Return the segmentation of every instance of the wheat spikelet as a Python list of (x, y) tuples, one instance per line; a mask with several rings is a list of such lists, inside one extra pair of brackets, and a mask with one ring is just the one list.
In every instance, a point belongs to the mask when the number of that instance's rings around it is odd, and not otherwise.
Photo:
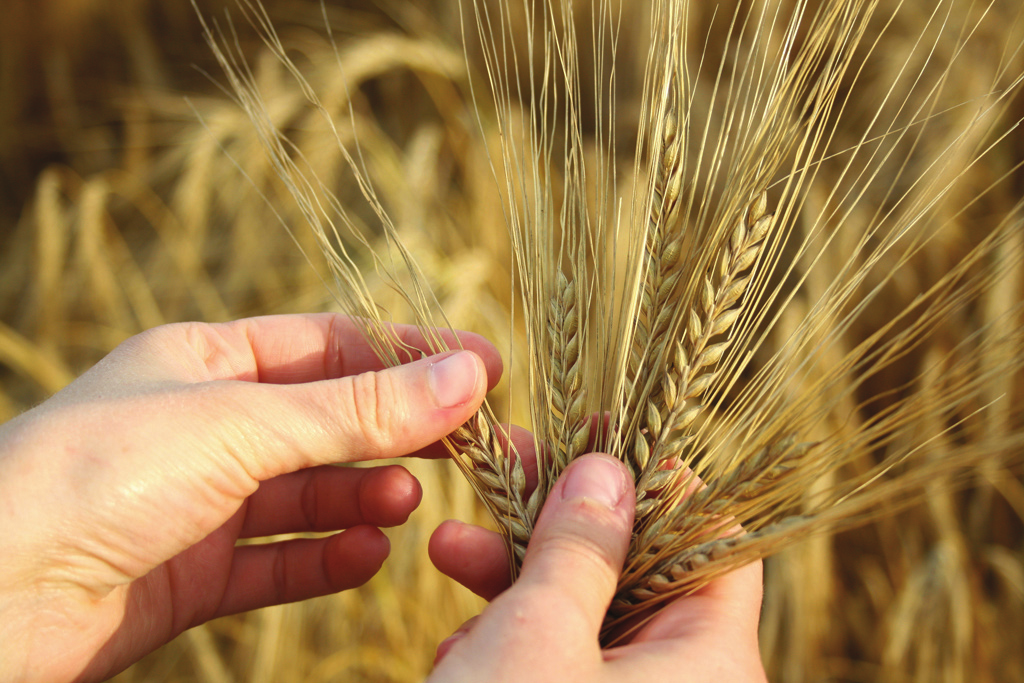
[[(678, 225), (680, 196), (683, 173), (682, 153), (685, 148), (679, 124), (670, 109), (664, 121), (662, 135), (662, 146), (650, 210), (646, 243), (646, 269), (630, 360), (630, 385), (637, 388), (636, 400), (630, 402), (633, 409), (644, 399), (654, 400), (659, 388), (656, 384), (644, 386), (640, 376), (661, 374), (657, 371), (667, 365), (666, 354), (670, 344), (670, 329), (673, 307), (670, 302), (678, 295), (677, 289), (685, 272), (679, 266), (683, 245), (683, 234)], [(636, 471), (643, 471), (646, 466), (645, 462), (633, 462)]]
[(494, 420), (487, 420), (482, 410), (469, 422), (449, 437), (454, 458), (506, 535), (515, 561), (522, 562), (539, 507), (536, 502), (530, 508), (526, 485), (526, 477), (521, 457), (506, 458), (502, 444), (493, 426)]
[[(696, 402), (716, 378), (715, 367), (731, 344), (728, 333), (742, 312), (742, 298), (750, 282), (749, 271), (756, 261), (774, 218), (766, 213), (767, 197), (762, 191), (738, 222), (717, 263), (716, 273), (704, 275), (699, 301), (691, 304), (683, 339), (674, 345), (673, 362), (666, 370), (659, 394), (648, 396), (631, 461), (637, 465), (637, 526), (642, 528), (657, 503), (655, 493), (673, 484), (673, 469), (665, 469), (673, 460), (682, 460), (685, 446), (692, 436), (686, 432), (697, 418), (703, 406)], [(712, 283), (712, 275), (719, 280)]]
[[(614, 419), (605, 446), (632, 466), (638, 479), (638, 526), (616, 605), (621, 615), (641, 613), (653, 602), (691, 591), (733, 566), (777, 549), (804, 533), (857, 519), (886, 494), (877, 481), (908, 453), (895, 454), (847, 485), (808, 501), (812, 481), (892, 439), (918, 412), (946, 413), (982, 385), (977, 377), (944, 397), (944, 403), (906, 401), (881, 416), (851, 442), (799, 442), (799, 434), (814, 433), (822, 409), (810, 406), (838, 386), (842, 371), (879, 372), (912, 350), (931, 327), (987, 284), (965, 277), (991, 243), (963, 261), (930, 296), (941, 305), (907, 310), (899, 324), (890, 326), (847, 354), (841, 367), (787, 406), (794, 366), (771, 362), (729, 408), (727, 422), (715, 414), (701, 424), (698, 397), (734, 381), (745, 361), (739, 347), (754, 342), (759, 324), (771, 324), (769, 302), (793, 296), (779, 289), (794, 267), (777, 268), (785, 248), (813, 264), (831, 240), (820, 228), (796, 238), (788, 222), (826, 154), (831, 112), (846, 105), (839, 83), (859, 73), (854, 57), (877, 4), (852, 2), (803, 17), (798, 8), (783, 33), (811, 35), (802, 50), (781, 57), (774, 72), (741, 71), (724, 104), (736, 146), (705, 131), (698, 145), (709, 169), (702, 182), (700, 168), (684, 183), (675, 121), (690, 121), (689, 111), (670, 113), (667, 102), (684, 109), (685, 97), (664, 98), (686, 70), (674, 62), (674, 34), (653, 50), (647, 90), (655, 104), (646, 111), (665, 114), (645, 200), (638, 202), (644, 248), (626, 247), (635, 268), (636, 296), (621, 309), (636, 322), (624, 351), (604, 357), (605, 367), (622, 369), (608, 403)], [(929, 237), (906, 239), (921, 219), (917, 215), (889, 233), (871, 226), (853, 253), (863, 263), (849, 265), (805, 325), (805, 339), (812, 340), (814, 327), (839, 318), (853, 321), (859, 309), (842, 312), (863, 280), (887, 258), (909, 259)], [(541, 255), (542, 226), (529, 226), (531, 211), (522, 211), (514, 224), (524, 254)], [(653, 3), (655, 34), (686, 14), (687, 3)], [(778, 211), (768, 216), (765, 186), (788, 163)], [(535, 275), (544, 268), (533, 263), (521, 276), (542, 291), (550, 291), (549, 279)], [(597, 267), (572, 274), (575, 281), (605, 282), (613, 277)], [(740, 38), (751, 24), (755, 34), (776, 20), (767, 13), (738, 28)], [(728, 173), (716, 208), (708, 199), (718, 172)], [(690, 467), (709, 485), (702, 492), (683, 498), (692, 481)], [(847, 154), (872, 168), (873, 153), (867, 144)], [(744, 536), (722, 536), (725, 517), (746, 527)], [(748, 270), (764, 255), (764, 277), (755, 281)], [(552, 53), (572, 44), (575, 35), (567, 28)], [(598, 234), (602, 226), (583, 221), (578, 228), (583, 235)], [(891, 125), (886, 134), (899, 141), (911, 128)], [(574, 103), (576, 75), (569, 71), (567, 102)], [(776, 213), (785, 227), (766, 244)], [(858, 167), (850, 162), (840, 176), (857, 180)], [(498, 112), (506, 110), (509, 93), (498, 90)], [(993, 93), (997, 102), (1019, 85), (1019, 77), (1004, 91)], [(545, 160), (545, 149), (536, 147), (530, 161)], [(571, 24), (563, 6), (549, 11)], [(558, 442), (539, 445), (556, 453), (564, 447)], [(745, 309), (747, 299), (762, 304), (762, 310)], [(961, 452), (958, 466), (967, 466), (973, 458)], [(801, 341), (813, 363), (813, 346)], [(566, 194), (582, 191), (568, 182)], [(939, 197), (948, 189), (940, 185), (933, 189)], [(728, 454), (733, 444), (745, 455)], [(909, 475), (900, 484), (912, 489)]]
[[(548, 333), (551, 341), (552, 362), (550, 391), (553, 420), (553, 431), (548, 437), (550, 443), (557, 445), (557, 451), (552, 454), (552, 468), (555, 473), (560, 472), (576, 457), (584, 453), (590, 439), (590, 420), (586, 413), (587, 393), (583, 383), (581, 360), (581, 338), (583, 334), (579, 322), (579, 304), (575, 285), (559, 272), (557, 284), (558, 290), (552, 299)], [(546, 477), (546, 481), (553, 482), (556, 477)]]

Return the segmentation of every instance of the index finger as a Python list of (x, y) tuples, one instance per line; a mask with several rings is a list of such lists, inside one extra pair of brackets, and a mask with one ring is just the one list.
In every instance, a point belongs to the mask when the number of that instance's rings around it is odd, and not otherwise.
[[(200, 381), (235, 380), (280, 384), (293, 384), (332, 379), (384, 369), (385, 365), (364, 335), (364, 326), (359, 320), (340, 314), (323, 313), (265, 316), (215, 324), (179, 323), (155, 328), (123, 344), (123, 353), (133, 354), (140, 346), (158, 356), (155, 366), (152, 358), (147, 358), (149, 374), (156, 372), (169, 379)], [(501, 357), (495, 347), (480, 335), (442, 330), (437, 334), (449, 348), (471, 350), (483, 359), (487, 372), (489, 390), (497, 383), (502, 371)], [(404, 363), (418, 358), (417, 351), (430, 355), (436, 351), (421, 330), (411, 325), (390, 325), (389, 329), (394, 338), (393, 346)]]

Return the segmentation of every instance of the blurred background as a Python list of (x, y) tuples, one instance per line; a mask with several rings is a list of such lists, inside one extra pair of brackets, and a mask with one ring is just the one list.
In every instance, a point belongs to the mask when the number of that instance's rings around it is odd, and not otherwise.
[[(265, 158), (249, 120), (218, 83), (223, 81), (190, 3), (149, 0), (7, 0), (0, 28), (0, 421), (10, 418), (61, 388), (128, 336), (161, 323), (332, 309), (325, 265), (295, 206)], [(783, 681), (1024, 681), (1024, 492), (1015, 454), (993, 457), (971, 487), (953, 492), (938, 481), (925, 503), (838, 536), (813, 539), (769, 560), (761, 646), (771, 679)], [(495, 190), (484, 143), (493, 135), (485, 102), (477, 121), (468, 84), (480, 78), (472, 38), (464, 54), (457, 2), (442, 0), (329, 0), (325, 9), (339, 49), (335, 55), (316, 0), (263, 0), (290, 54), (324, 101), (351, 108), (370, 178), (456, 326), (488, 334), (507, 355), (524, 349), (509, 328), (511, 260), (500, 197)], [(425, 554), (430, 531), (447, 517), (484, 522), (470, 488), (450, 463), (406, 463), (425, 485), (424, 503), (407, 525), (391, 532), (393, 554), (378, 577), (355, 592), (225, 619), (194, 629), (118, 677), (118, 681), (419, 681), (428, 673), (436, 645), (483, 605), (433, 570)], [(1024, 136), (1014, 126), (1024, 114), (1024, 97), (1018, 92), (992, 115), (994, 152), (957, 179), (958, 187), (933, 208), (945, 226), (893, 284), (893, 310), (907, 305), (985, 235), (1013, 215), (1024, 192)], [(228, 0), (198, 0), (204, 15), (224, 23), (227, 9), (268, 105), (322, 180), (368, 225), (374, 221), (317, 114)], [(972, 100), (976, 86), (1007, 86), (1024, 73), (1024, 53), (1004, 50), (1024, 37), (1015, 1), (980, 7), (964, 2), (961, 16), (986, 15), (970, 49), (960, 49), (955, 30), (929, 58), (948, 71), (942, 86), (954, 103)], [(626, 4), (618, 69), (621, 97), (616, 121), (624, 165), (632, 163), (646, 42), (643, 3)], [(1020, 326), (1021, 252), (1008, 251), (1004, 279), (937, 334), (925, 354), (941, 359), (966, 332), (1003, 316)], [(932, 5), (910, 1), (867, 66), (870, 76), (886, 84), (886, 56), (911, 52)], [(923, 173), (976, 112), (970, 106), (945, 115), (924, 140), (909, 140), (900, 162)], [(716, 61), (715, 36), (725, 29), (710, 5), (693, 9), (690, 30)], [(986, 425), (987, 437), (1020, 435), (1022, 423), (1009, 408)], [(855, 143), (872, 105), (855, 100), (841, 115)], [(862, 200), (869, 215), (894, 191), (883, 176)], [(1022, 378), (1009, 374), (990, 395), (1020, 398)], [(525, 381), (513, 373), (494, 393), (499, 410), (511, 384)], [(383, 286), (377, 293), (384, 307), (400, 306)], [(942, 391), (942, 376), (932, 378), (917, 390)], [(846, 330), (852, 347), (869, 329)], [(933, 449), (965, 447), (941, 437)], [(927, 434), (944, 429), (921, 418)], [(909, 182), (895, 194), (923, 191)]]

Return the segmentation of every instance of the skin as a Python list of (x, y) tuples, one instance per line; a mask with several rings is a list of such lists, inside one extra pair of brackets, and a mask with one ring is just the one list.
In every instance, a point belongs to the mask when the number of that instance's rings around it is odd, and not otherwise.
[[(0, 640), (0, 681), (103, 681), (190, 627), (223, 615), (328, 594), (363, 584), (379, 569), (390, 549), (379, 528), (403, 523), (422, 497), (418, 482), (403, 467), (340, 468), (327, 465), (411, 455), (439, 458), (446, 453), (437, 442), (469, 418), (502, 373), (495, 347), (476, 335), (458, 334), (464, 351), (445, 353), (384, 370), (352, 321), (337, 314), (257, 318), (215, 325), (193, 323), (163, 326), (128, 340), (63, 392), (0, 427)], [(642, 665), (654, 672), (695, 652), (701, 667), (715, 641), (733, 657), (730, 671), (758, 674), (756, 632), (761, 568), (749, 567), (667, 607), (627, 646), (601, 652), (595, 637), (628, 542), (633, 497), (618, 463), (605, 456), (588, 456), (572, 466), (545, 508), (521, 578), (511, 590), (501, 540), (491, 532), (453, 522), (441, 526), (429, 545), (438, 568), (495, 602), (442, 646), (433, 680), (497, 680), (527, 660), (532, 680), (600, 680), (617, 666), (633, 675)], [(237, 540), (303, 531), (340, 532), (321, 538), (237, 546)], [(394, 328), (403, 345), (426, 351), (428, 346), (412, 327)], [(620, 493), (611, 506), (602, 502), (602, 480)]]
[[(622, 463), (606, 455), (590, 454), (572, 463), (551, 492), (532, 536), (519, 579), (511, 588), (507, 562), (502, 562), (504, 544), (498, 534), (456, 522), (447, 522), (435, 532), (429, 547), (435, 566), (492, 602), (479, 617), (475, 617), (439, 646), (436, 667), (428, 683), (463, 681), (518, 682), (525, 680), (540, 682), (584, 681), (618, 683), (680, 680), (682, 671), (688, 683), (766, 681), (758, 650), (757, 631), (762, 592), (761, 562), (751, 564), (720, 578), (693, 595), (676, 600), (657, 612), (626, 644), (602, 650), (597, 639), (628, 550), (635, 500), (629, 476)], [(474, 548), (468, 559), (452, 551), (456, 548)]]

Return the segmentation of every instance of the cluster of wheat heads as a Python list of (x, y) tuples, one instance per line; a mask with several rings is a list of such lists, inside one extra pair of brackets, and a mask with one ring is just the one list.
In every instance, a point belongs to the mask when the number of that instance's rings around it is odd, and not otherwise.
[[(534, 446), (510, 453), (497, 416), (487, 407), (449, 439), (454, 458), (507, 538), (514, 572), (548, 490), (570, 460), (592, 449), (611, 453), (627, 464), (637, 483), (637, 511), (633, 542), (607, 622), (608, 638), (662, 601), (696, 590), (721, 574), (816, 532), (861, 523), (887, 504), (913, 502), (937, 479), (954, 487), (998, 455), (1006, 469), (1020, 466), (1020, 431), (977, 436), (1007, 397), (991, 395), (998, 379), (1019, 372), (1024, 330), (1016, 303), (945, 344), (940, 357), (930, 345), (938, 331), (989, 302), (1021, 258), (1022, 203), (1007, 207), (905, 306), (876, 322), (906, 267), (924, 258), (945, 230), (1021, 166), (1011, 143), (1019, 122), (1003, 116), (1021, 88), (1020, 31), (1009, 27), (994, 50), (985, 20), (992, 5), (946, 0), (923, 8), (911, 3), (769, 1), (710, 7), (685, 0), (657, 0), (634, 11), (649, 23), (650, 41), (639, 82), (641, 100), (633, 154), (621, 155), (619, 55), (622, 6), (610, 0), (464, 1), (462, 18), (468, 54), (477, 52), (484, 76), (471, 82), (472, 105), (482, 130), (498, 129), (491, 160), (512, 242), (519, 322), (526, 334), (528, 375)], [(365, 321), (365, 332), (389, 363), (404, 361), (385, 325), (393, 314), (372, 300), (355, 252), (363, 253), (406, 302), (409, 316), (440, 352), (447, 320), (409, 248), (369, 182), (347, 92), (323, 99), (307, 84), (260, 5), (242, 0), (241, 8), (323, 118), (326, 144), (337, 145), (379, 224), (369, 227), (336, 198), (282, 133), (227, 25), (210, 22), (207, 36), (227, 75), (230, 91), (251, 118), (268, 155), (331, 263), (338, 303)], [(970, 92), (947, 93), (947, 82), (979, 43), (991, 53), (991, 78)], [(985, 187), (964, 188), (971, 167), (999, 153), (1011, 155), (1004, 174)], [(904, 54), (879, 56), (878, 45), (910, 15), (916, 32)], [(942, 368), (941, 392), (917, 389), (937, 368)], [(850, 408), (865, 416), (851, 430), (835, 417)], [(937, 457), (929, 444), (938, 439), (964, 443)], [(537, 459), (537, 483), (528, 488), (526, 458)], [(851, 138), (845, 115), (855, 108), (862, 116)], [(874, 380), (890, 374), (906, 377), (896, 388)], [(700, 31), (719, 25), (715, 46)], [(920, 432), (925, 417), (937, 432)]]

